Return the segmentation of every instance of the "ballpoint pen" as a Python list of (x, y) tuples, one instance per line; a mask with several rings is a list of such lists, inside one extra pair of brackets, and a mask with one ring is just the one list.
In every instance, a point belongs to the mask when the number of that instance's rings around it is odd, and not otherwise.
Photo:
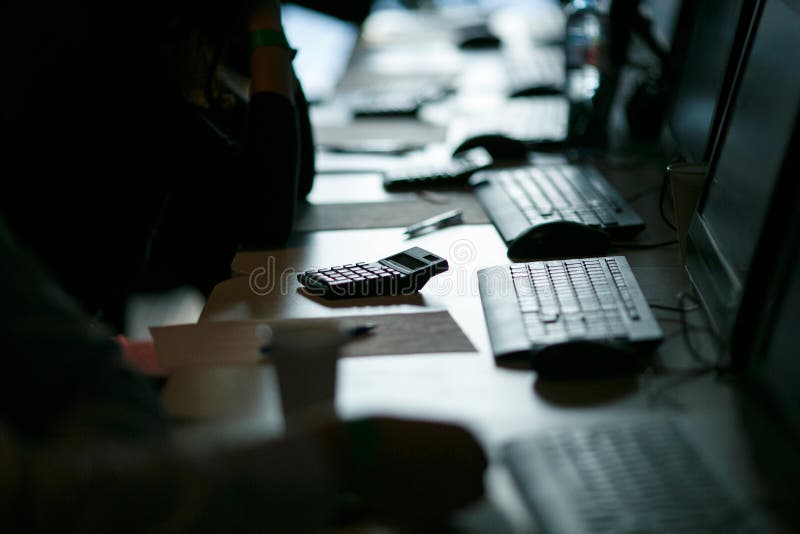
[(422, 221), (408, 227), (404, 232), (407, 236), (412, 237), (426, 230), (443, 228), (449, 226), (460, 224), (463, 222), (463, 212), (459, 209), (455, 209), (441, 214)]

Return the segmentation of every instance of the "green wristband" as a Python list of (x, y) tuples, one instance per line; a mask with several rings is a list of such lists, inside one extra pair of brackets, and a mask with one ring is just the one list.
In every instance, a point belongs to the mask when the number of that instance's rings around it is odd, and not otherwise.
[(277, 30), (267, 29), (259, 29), (250, 32), (250, 38), (251, 50), (254, 50), (260, 47), (274, 47), (281, 48), (289, 52), (292, 60), (296, 56), (297, 50), (292, 48), (288, 42), (283, 32)]

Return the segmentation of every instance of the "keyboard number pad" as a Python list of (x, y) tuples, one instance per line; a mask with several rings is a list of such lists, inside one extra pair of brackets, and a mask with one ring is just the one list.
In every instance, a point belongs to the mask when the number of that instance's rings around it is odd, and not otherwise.
[(616, 261), (613, 259), (606, 259), (606, 263), (619, 292), (625, 307), (627, 313), (631, 320), (637, 321), (641, 319), (641, 317), (634, 302), (630, 289), (625, 281)]

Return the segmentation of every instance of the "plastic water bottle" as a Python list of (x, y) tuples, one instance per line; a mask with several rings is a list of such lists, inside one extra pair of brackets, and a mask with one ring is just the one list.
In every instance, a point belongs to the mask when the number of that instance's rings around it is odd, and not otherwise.
[(603, 81), (607, 60), (607, 14), (600, 0), (570, 0), (564, 7), (566, 19), (565, 45), (566, 69), (566, 93), (570, 103), (570, 137), (574, 144), (583, 145), (595, 145), (604, 143), (605, 135), (604, 129), (606, 109), (605, 103), (601, 102)]

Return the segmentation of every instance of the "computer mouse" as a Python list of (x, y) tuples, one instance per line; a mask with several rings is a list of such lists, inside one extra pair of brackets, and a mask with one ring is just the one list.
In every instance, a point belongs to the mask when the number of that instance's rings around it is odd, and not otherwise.
[(500, 47), (502, 43), (501, 39), (494, 34), (489, 28), (484, 25), (476, 25), (462, 28), (458, 30), (456, 38), (458, 47), (462, 49), (470, 50), (489, 49), (495, 49)]
[(517, 87), (513, 88), (509, 95), (511, 98), (524, 97), (549, 96), (557, 96), (563, 94), (563, 88), (553, 85), (544, 85), (539, 84), (535, 85)]
[(492, 157), (496, 161), (510, 160), (527, 161), (529, 152), (527, 147), (524, 142), (507, 136), (502, 134), (482, 134), (464, 140), (453, 152), (454, 155), (479, 147), (484, 148)]
[(509, 258), (521, 260), (534, 260), (558, 258), (602, 256), (606, 253), (610, 245), (610, 238), (607, 232), (578, 223), (564, 220), (545, 223), (533, 226), (511, 242), (508, 247), (508, 253)]
[(646, 368), (646, 358), (630, 347), (620, 343), (578, 340), (549, 345), (531, 354), (531, 366), (537, 373), (538, 377), (544, 380), (566, 380), (622, 377), (631, 376), (641, 372)]

